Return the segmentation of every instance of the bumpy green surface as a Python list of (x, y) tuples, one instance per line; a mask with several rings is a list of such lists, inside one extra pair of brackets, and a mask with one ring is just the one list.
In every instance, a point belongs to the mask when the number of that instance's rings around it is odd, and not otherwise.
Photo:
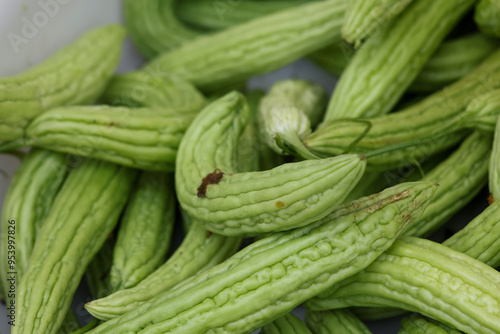
[(474, 70), (483, 61), (499, 47), (500, 43), (497, 39), (489, 37), (483, 34), (477, 32), (444, 41), (434, 54), (430, 58), (409, 88), (413, 92), (433, 92), (444, 87), (465, 76)]
[[(58, 191), (65, 178), (68, 167), (68, 162), (65, 155), (47, 150), (34, 149), (27, 154), (16, 171), (8, 188), (2, 210), (2, 226), (0, 256), (0, 275), (2, 283), (6, 282), (7, 272), (15, 272), (18, 284), (28, 267), (37, 235), (44, 223), (46, 217), (49, 212)], [(14, 242), (14, 249), (8, 249), (8, 238), (9, 234)], [(14, 260), (15, 268), (9, 268), (8, 259)], [(4, 286), (4, 296), (9, 297), (8, 286)]]
[(177, 74), (204, 90), (213, 90), (219, 87), (244, 80), (251, 76), (269, 72), (294, 61), (316, 50), (326, 46), (340, 39), (340, 28), (347, 1), (343, 0), (330, 0), (309, 3), (255, 19), (216, 33), (198, 38), (173, 51), (161, 54), (145, 67), (155, 70)]
[(209, 233), (200, 225), (195, 222), (190, 225), (188, 231), (181, 244), (167, 261), (133, 288), (117, 291), (107, 297), (95, 300), (86, 304), (86, 309), (92, 314), (100, 319), (107, 320), (117, 317), (127, 312), (135, 309), (140, 305), (169, 290), (178, 283), (223, 261), (228, 257), (236, 252), (241, 242), (241, 238), (231, 238)]
[(140, 71), (135, 71), (114, 76), (98, 101), (104, 104), (132, 107), (145, 107), (168, 108), (176, 109), (181, 113), (199, 112), (206, 105), (206, 100), (202, 94), (189, 82), (169, 73)]
[(314, 334), (328, 334), (332, 333), (339, 334), (370, 334), (372, 333), (364, 323), (349, 310), (343, 310), (317, 311), (306, 310), (305, 321)]
[(458, 21), (474, 5), (474, 0), (454, 0), (439, 2), (432, 0), (419, 0), (411, 3), (406, 10), (368, 39), (354, 56), (341, 77), (334, 91), (325, 116), (325, 120), (364, 117), (372, 117), (388, 113), (396, 104), (400, 98), (416, 77), (427, 61)]
[(365, 39), (379, 29), (385, 26), (405, 9), (410, 4), (412, 0), (352, 0), (345, 17), (342, 29), (342, 37), (348, 42), (357, 46), (359, 46), (362, 42)]
[(215, 30), (228, 28), (259, 17), (291, 8), (313, 0), (264, 1), (252, 0), (226, 2), (222, 1), (218, 2), (214, 2), (210, 0), (182, 0), (177, 2), (175, 11), (179, 19), (193, 26), (206, 30)]
[(402, 308), (410, 311), (417, 312), (462, 331), (469, 333), (498, 333), (500, 329), (500, 273), (489, 266), (469, 256), (430, 240), (404, 236), (395, 241), (392, 247), (361, 272), (335, 285), (328, 291), (308, 301), (305, 306), (314, 310), (342, 308), (349, 306), (386, 306)]
[(426, 318), (418, 314), (414, 314), (409, 317), (403, 318), (401, 322), (402, 324), (401, 330), (400, 328), (397, 334), (461, 334), (461, 332), (443, 324), (438, 323), (430, 321)]
[(96, 160), (85, 160), (71, 171), (54, 201), (51, 209), (37, 238), (28, 269), (17, 288), (16, 318), (18, 322), (12, 329), (12, 333), (56, 333), (62, 322), (66, 312), (70, 307), (71, 301), (88, 264), (101, 247), (107, 236), (113, 229), (124, 206), (136, 176), (136, 172), (128, 168)]
[(240, 93), (232, 92), (209, 105), (200, 113), (187, 131), (181, 143), (176, 162), (176, 188), (178, 199), (182, 207), (189, 215), (203, 223), (208, 230), (228, 236), (245, 236), (274, 231), (287, 230), (308, 224), (324, 217), (341, 203), (363, 174), (366, 162), (363, 157), (351, 154), (327, 159), (317, 159), (284, 164), (268, 171), (238, 173), (233, 161), (236, 155), (238, 137), (248, 122), (249, 116), (249, 109), (244, 98)]
[(445, 223), (456, 213), (475, 197), (487, 182), (488, 176), (488, 170), (492, 146), (492, 134), (486, 133), (475, 132), (464, 140), (454, 153), (424, 176), (422, 180), (435, 182), (440, 185), (433, 198), (433, 202), (428, 207), (423, 215), (411, 222), (403, 234), (421, 237), (425, 237), (429, 235)]
[(224, 333), (249, 333), (287, 313), (300, 304), (340, 281), (356, 273), (368, 265), (392, 244), (408, 221), (421, 214), (436, 188), (436, 184), (425, 182), (405, 184), (390, 188), (379, 194), (343, 205), (330, 215), (320, 221), (292, 231), (272, 234), (249, 245), (219, 265), (209, 270), (185, 280), (169, 292), (161, 295), (125, 314), (102, 324), (89, 333), (118, 333), (143, 331), (181, 333), (211, 332)]
[(55, 108), (44, 113), (36, 118), (27, 128), (25, 141), (26, 145), (30, 145), (92, 158), (100, 159), (123, 165), (146, 170), (173, 171), (178, 146), (185, 131), (196, 115), (195, 113), (183, 114), (174, 109), (112, 107), (103, 105), (101, 106), (80, 106)]
[(477, 2), (474, 13), (474, 19), (480, 30), (486, 34), (490, 35), (494, 37), (500, 37), (500, 3), (495, 0), (481, 0)]
[(296, 316), (291, 313), (290, 313), (278, 318), (261, 329), (260, 334), (312, 334), (312, 332), (308, 329), (306, 324)]
[[(475, 111), (467, 107), (481, 93), (498, 89), (500, 82), (500, 52), (498, 51), (489, 57), (476, 69), (468, 75), (445, 89), (431, 95), (420, 102), (412, 105), (403, 110), (382, 116), (366, 119), (362, 123), (358, 120), (333, 121), (324, 123), (314, 132), (304, 139), (304, 144), (315, 154), (322, 157), (340, 155), (359, 138), (363, 138), (353, 147), (351, 153), (367, 154), (368, 168), (383, 170), (394, 169), (410, 164), (415, 161), (446, 149), (461, 140), (466, 134), (463, 129), (472, 128), (486, 128), (478, 125), (479, 120), (491, 119), (490, 115), (498, 115), (498, 111), (494, 111), (486, 117), (481, 109)], [(369, 129), (368, 133), (362, 134)]]
[(175, 219), (176, 200), (172, 174), (163, 172), (153, 172), (143, 171), (138, 179), (137, 184), (127, 206), (119, 228), (113, 254), (113, 261), (110, 271), (110, 283), (113, 290), (127, 289), (136, 285), (163, 263), (169, 250)]
[(174, 7), (176, 0), (143, 0), (139, 1), (133, 0), (124, 0), (124, 12), (126, 25), (128, 30), (135, 45), (146, 58), (153, 58), (162, 52), (168, 51), (176, 48), (188, 41), (196, 38), (200, 33), (186, 26), (178, 20), (174, 12)]
[(125, 31), (121, 26), (112, 25), (91, 30), (82, 36), (76, 41), (60, 50), (44, 61), (28, 70), (17, 75), (8, 77), (0, 78), (0, 117), (2, 121), (0, 125), (0, 144), (22, 138), (24, 130), (30, 121), (39, 114), (46, 110), (59, 106), (89, 104), (95, 101), (105, 89), (108, 82), (115, 71), (120, 59)]
[(490, 192), (492, 195), (494, 200), (500, 201), (500, 122), (497, 121), (497, 123), (494, 135), (493, 146), (492, 153), (490, 158), (489, 165), (488, 183)]

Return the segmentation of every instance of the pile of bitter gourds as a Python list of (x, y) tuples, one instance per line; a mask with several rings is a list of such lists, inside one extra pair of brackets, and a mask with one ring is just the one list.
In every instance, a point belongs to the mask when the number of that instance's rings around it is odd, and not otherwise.
[[(293, 0), (289, 1), (123, 0), (125, 24), (95, 28), (33, 68), (14, 76), (0, 78), (0, 152), (23, 157), (9, 187), (1, 214), (0, 283), (13, 333), (252, 333), (371, 333), (363, 321), (401, 316), (401, 333), (500, 333), (500, 229), (500, 79), (500, 5), (494, 0)], [(246, 89), (247, 79), (277, 69), (305, 57), (339, 79), (334, 92), (327, 92), (315, 82), (291, 78), (278, 81), (267, 91)], [(466, 226), (442, 241), (431, 237), (443, 224), (453, 224), (453, 217), (484, 189), (491, 193), (490, 200)], [(133, 72), (115, 75), (125, 35), (129, 35), (147, 61)], [(77, 286), (86, 283), (92, 295), (84, 306), (94, 319), (81, 329), (71, 305)], [(303, 320), (290, 312), (300, 306), (306, 310)], [(175, 246), (173, 235), (183, 236)]]

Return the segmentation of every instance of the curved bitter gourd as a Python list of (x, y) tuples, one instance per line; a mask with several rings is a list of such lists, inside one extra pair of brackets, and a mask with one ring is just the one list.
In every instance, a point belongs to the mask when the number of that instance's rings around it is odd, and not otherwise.
[[(111, 319), (88, 333), (96, 334), (133, 333), (138, 332), (179, 333), (249, 333), (288, 313), (303, 302), (327, 289), (335, 283), (341, 281), (365, 268), (390, 247), (408, 222), (424, 210), (437, 186), (428, 182), (417, 182), (397, 185), (378, 194), (345, 204), (323, 219), (309, 225), (289, 231), (271, 234), (249, 245), (219, 265), (179, 283), (174, 289), (160, 295), (117, 318)], [(91, 309), (87, 308), (92, 314), (98, 305)]]
[(333, 158), (309, 160), (285, 164), (267, 171), (237, 173), (234, 163), (237, 139), (249, 120), (249, 109), (243, 95), (236, 92), (231, 92), (208, 106), (201, 112), (188, 129), (180, 145), (176, 163), (176, 188), (179, 201), (182, 207), (189, 215), (203, 223), (208, 230), (227, 236), (243, 236), (290, 229), (308, 224), (324, 217), (341, 203), (362, 176), (366, 163), (361, 155), (348, 154)]
[(0, 78), (0, 129), (0, 144), (11, 141), (22, 140), (24, 130), (30, 121), (43, 111), (59, 106), (93, 103), (101, 94), (115, 71), (120, 59), (122, 47), (122, 42), (125, 36), (125, 29), (118, 25), (111, 25), (91, 30), (82, 36), (75, 42), (67, 46), (41, 63), (26, 71), (14, 76)]

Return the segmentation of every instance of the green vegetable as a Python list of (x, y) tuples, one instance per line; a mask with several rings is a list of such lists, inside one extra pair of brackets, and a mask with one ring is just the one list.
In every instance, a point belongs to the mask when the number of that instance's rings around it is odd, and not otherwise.
[(489, 163), (489, 167), (488, 182), (490, 192), (492, 195), (494, 200), (500, 201), (500, 164), (499, 160), (500, 156), (500, 122), (497, 121), (496, 128), (494, 133), (493, 146), (491, 155)]
[(90, 291), (91, 297), (95, 299), (102, 298), (112, 293), (112, 290), (110, 282), (110, 273), (112, 262), (115, 239), (110, 235), (106, 240), (97, 254), (96, 254), (87, 267), (85, 274), (87, 285)]
[(164, 262), (169, 247), (175, 220), (175, 197), (173, 183), (173, 174), (162, 172), (146, 172), (141, 172), (136, 188), (128, 203), (119, 227), (117, 239), (114, 247), (113, 260), (110, 272), (110, 283), (113, 290), (127, 289), (136, 285)]
[(461, 143), (460, 147), (445, 160), (429, 172), (422, 180), (435, 182), (440, 185), (433, 197), (433, 201), (427, 208), (424, 214), (412, 221), (402, 234), (409, 235), (421, 237), (428, 236), (439, 227), (445, 223), (456, 213), (475, 197), (487, 182), (488, 174), (488, 167), (491, 153), (492, 139), (491, 135), (487, 133), (474, 132)]
[(430, 321), (426, 318), (420, 315), (416, 314), (412, 314), (410, 317), (406, 317), (401, 320), (402, 328), (398, 332), (398, 334), (461, 334), (461, 332), (447, 326), (443, 324)]
[(105, 162), (85, 159), (78, 167), (71, 171), (58, 194), (37, 238), (29, 266), (17, 288), (16, 319), (18, 323), (12, 327), (13, 334), (22, 333), (56, 333), (62, 322), (66, 312), (70, 307), (72, 298), (88, 264), (104, 243), (108, 234), (112, 231), (125, 204), (136, 175), (134, 170)]
[(500, 242), (498, 237), (500, 234), (500, 227), (498, 217), (500, 213), (500, 201), (495, 201), (471, 221), (461, 230), (448, 239), (443, 242), (444, 245), (474, 258), (492, 267), (496, 268), (500, 266)]
[(177, 49), (162, 54), (146, 65), (147, 69), (180, 75), (203, 90), (214, 90), (219, 87), (246, 79), (251, 76), (269, 72), (294, 61), (314, 51), (330, 44), (340, 39), (340, 27), (344, 14), (347, 0), (328, 0), (309, 3), (255, 19), (220, 32), (198, 38)]
[(348, 43), (353, 44), (357, 47), (361, 46), (362, 41), (379, 29), (381, 29), (402, 12), (413, 0), (352, 0), (346, 13), (342, 27), (342, 36)]
[(360, 319), (358, 318), (350, 310), (347, 309), (343, 310), (317, 311), (306, 310), (305, 320), (313, 334), (328, 334), (332, 333), (339, 334), (370, 334), (372, 333)]
[(176, 189), (178, 199), (183, 209), (191, 216), (202, 223), (210, 231), (228, 236), (247, 236), (274, 231), (291, 229), (308, 224), (324, 217), (340, 204), (363, 174), (365, 165), (364, 157), (356, 155), (346, 155), (334, 158), (310, 160), (285, 164), (267, 171), (237, 173), (237, 169), (234, 165), (237, 139), (248, 122), (249, 110), (243, 95), (236, 92), (232, 92), (209, 105), (201, 112), (186, 132), (180, 146), (176, 162)]
[(140, 1), (132, 0), (124, 0), (124, 12), (126, 25), (133, 41), (135, 45), (146, 58), (153, 58), (162, 52), (174, 49), (178, 47), (186, 42), (196, 38), (200, 33), (191, 29), (178, 21), (176, 16), (173, 11), (176, 0), (144, 0)]
[(248, 333), (261, 327), (287, 313), (300, 304), (336, 283), (356, 273), (368, 265), (392, 244), (409, 220), (422, 213), (436, 187), (433, 183), (424, 182), (400, 185), (386, 190), (382, 193), (343, 205), (330, 215), (316, 222), (289, 232), (274, 233), (251, 244), (222, 263), (200, 274), (185, 280), (167, 293), (162, 294), (115, 319), (109, 320), (89, 333), (108, 333), (106, 334), (143, 331), (182, 333), (216, 332), (221, 333)]
[(474, 14), (474, 20), (480, 30), (484, 33), (491, 36), (496, 37), (500, 37), (500, 5), (498, 1), (494, 0), (481, 0), (476, 3)]
[(194, 221), (190, 226), (187, 234), (181, 244), (167, 261), (133, 288), (117, 291), (104, 298), (97, 299), (86, 304), (85, 308), (96, 317), (103, 320), (108, 320), (134, 310), (140, 305), (169, 290), (181, 281), (206, 270), (223, 261), (228, 257), (236, 252), (241, 242), (241, 238), (230, 238), (210, 233)]
[(471, 115), (468, 120), (469, 124), (473, 127), (482, 131), (494, 132), (496, 127), (497, 121), (500, 114), (500, 89), (488, 89), (487, 83), (483, 89), (487, 91), (482, 94), (482, 90), (477, 92), (477, 96), (467, 104), (466, 113)]
[(2, 121), (0, 125), (0, 145), (22, 138), (25, 128), (32, 119), (44, 111), (59, 106), (89, 104), (94, 102), (104, 90), (108, 82), (119, 63), (125, 31), (121, 26), (112, 25), (94, 29), (86, 33), (76, 41), (62, 49), (41, 63), (18, 75), (0, 78), (0, 117)]
[(263, 334), (313, 334), (307, 327), (305, 323), (292, 313), (288, 313), (278, 318), (272, 322), (263, 327), (260, 333)]
[(85, 106), (63, 107), (50, 110), (37, 117), (26, 129), (25, 144), (102, 160), (141, 169), (163, 171), (173, 171), (178, 146), (185, 131), (196, 115), (195, 113), (181, 114), (174, 109), (112, 107), (104, 105), (100, 106)]
[(442, 2), (431, 0), (419, 0), (411, 3), (406, 10), (388, 24), (369, 37), (352, 59), (343, 73), (334, 91), (324, 118), (324, 121), (347, 118), (372, 117), (388, 113), (396, 104), (403, 94), (415, 79), (428, 60), (461, 17), (473, 6), (474, 0), (454, 0)]
[[(2, 282), (7, 282), (8, 272), (16, 272), (16, 287), (26, 271), (33, 252), (33, 248), (38, 234), (43, 225), (61, 185), (65, 179), (69, 161), (65, 155), (47, 150), (33, 149), (25, 157), (16, 171), (6, 193), (2, 211), (2, 226), (0, 254), (0, 275)], [(5, 284), (3, 288), (7, 303), (10, 303), (12, 293), (10, 284)]]
[(303, 146), (301, 139), (311, 132), (311, 128), (316, 126), (322, 118), (326, 102), (326, 95), (322, 87), (304, 80), (290, 79), (276, 82), (260, 102), (258, 118), (263, 139), (274, 151), (281, 154), (285, 154), (299, 150), (308, 151)]
[(386, 115), (369, 119), (339, 120), (324, 123), (314, 132), (302, 141), (312, 153), (321, 157), (340, 155), (355, 144), (350, 152), (367, 155), (368, 168), (382, 170), (395, 169), (444, 150), (459, 142), (468, 133), (464, 129), (477, 127), (486, 128), (477, 126), (480, 120), (489, 119), (497, 112), (485, 115), (484, 111), (467, 108), (468, 104), (479, 94), (497, 89), (500, 82), (500, 51), (496, 51), (475, 70), (467, 76), (446, 88), (403, 110)]
[(346, 280), (331, 286), (330, 290), (308, 301), (306, 307), (315, 310), (341, 308), (352, 306), (384, 306), (397, 307), (419, 313), (467, 333), (500, 333), (500, 273), (489, 266), (467, 255), (430, 240), (404, 236), (395, 241), (393, 246), (362, 271)]
[(449, 85), (472, 72), (482, 62), (498, 48), (500, 44), (497, 40), (476, 32), (445, 41), (441, 45), (437, 50), (430, 58), (408, 89), (413, 92), (434, 92)]
[(108, 86), (101, 97), (100, 102), (104, 104), (132, 107), (172, 108), (176, 110), (180, 113), (188, 113), (199, 112), (206, 104), (206, 100), (202, 94), (190, 83), (172, 74), (159, 72), (134, 71), (118, 75), (112, 78)]
[(274, 0), (268, 1), (259, 1), (251, 0), (227, 2), (223, 1), (218, 2), (214, 2), (210, 0), (183, 0), (176, 2), (175, 11), (179, 19), (188, 24), (195, 27), (206, 30), (215, 30), (224, 29), (267, 15), (294, 7), (312, 1), (310, 0), (298, 0), (278, 1)]

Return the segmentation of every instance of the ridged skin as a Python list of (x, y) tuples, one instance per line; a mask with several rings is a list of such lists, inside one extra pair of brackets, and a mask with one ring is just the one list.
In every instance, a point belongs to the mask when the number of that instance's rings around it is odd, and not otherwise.
[(453, 215), (461, 209), (475, 197), (487, 182), (488, 176), (488, 168), (492, 146), (492, 134), (486, 133), (474, 132), (461, 143), (460, 147), (453, 152), (451, 156), (434, 168), (421, 180), (434, 182), (440, 185), (433, 197), (433, 201), (427, 208), (424, 214), (410, 223), (403, 233), (404, 235), (408, 235), (420, 237), (427, 237), (438, 228), (448, 221)]
[(340, 79), (332, 95), (324, 120), (365, 117), (372, 117), (388, 113), (396, 104), (400, 98), (416, 77), (427, 61), (459, 19), (473, 6), (475, 0), (452, 0), (441, 3), (433, 0), (420, 0), (413, 2), (397, 17), (375, 34), (370, 36), (352, 59)]
[(133, 288), (118, 291), (105, 298), (98, 299), (88, 303), (84, 306), (91, 314), (100, 319), (107, 320), (117, 317), (135, 309), (142, 304), (169, 290), (181, 281), (206, 270), (218, 264), (236, 252), (241, 243), (241, 238), (231, 238), (209, 233), (201, 226), (194, 221), (190, 226), (188, 231), (181, 244), (167, 261)]
[(303, 146), (301, 139), (311, 132), (311, 128), (316, 126), (322, 118), (327, 99), (324, 89), (320, 86), (314, 83), (303, 80), (293, 79), (289, 79), (280, 81), (274, 84), (262, 99), (259, 106), (258, 119), (260, 131), (264, 141), (276, 152), (282, 154), (288, 154), (288, 151), (306, 150)]
[(292, 313), (288, 313), (283, 316), (278, 318), (261, 329), (260, 334), (313, 334), (307, 327), (305, 323)]
[(249, 0), (238, 2), (228, 3), (214, 2), (210, 0), (179, 0), (175, 7), (175, 12), (179, 19), (188, 24), (206, 30), (214, 30), (225, 29), (262, 16), (267, 15), (294, 7), (313, 0), (264, 1), (257, 1)]
[(29, 267), (18, 286), (16, 317), (17, 323), (12, 328), (12, 334), (23, 333), (56, 333), (64, 318), (65, 313), (70, 307), (71, 301), (88, 264), (101, 247), (107, 236), (113, 229), (124, 206), (134, 181), (136, 174), (134, 170), (105, 162), (93, 160), (84, 160), (80, 165), (71, 171), (55, 200), (42, 228), (38, 235)]
[(168, 293), (160, 295), (150, 301), (119, 317), (106, 322), (89, 333), (173, 333), (248, 333), (263, 326), (290, 311), (297, 306), (332, 285), (356, 273), (368, 265), (391, 245), (409, 220), (423, 211), (436, 187), (433, 183), (414, 183), (396, 186), (374, 196), (344, 205), (327, 217), (310, 225), (288, 232), (274, 233), (249, 245), (219, 265), (184, 281)]
[(175, 221), (175, 211), (176, 207), (175, 190), (173, 183), (173, 177), (172, 173), (143, 171), (140, 176), (126, 208), (124, 215), (120, 222), (117, 238), (114, 248), (112, 265), (110, 271), (110, 281), (111, 287), (114, 291), (133, 287), (150, 274), (164, 262), (169, 249)]
[(26, 145), (30, 145), (92, 158), (100, 159), (127, 166), (146, 170), (167, 171), (173, 171), (178, 146), (185, 131), (196, 115), (195, 113), (179, 114), (176, 109), (161, 108), (163, 109), (141, 108), (113, 107), (103, 105), (101, 106), (80, 106), (56, 108), (48, 111), (37, 117), (26, 129)]
[(188, 41), (196, 38), (200, 33), (186, 26), (178, 20), (174, 12), (174, 7), (176, 0), (143, 0), (139, 1), (133, 0), (124, 0), (124, 10), (126, 26), (135, 45), (144, 56), (150, 59), (155, 57), (162, 53), (176, 48)]
[(342, 36), (348, 43), (353, 44), (357, 47), (361, 45), (362, 41), (379, 29), (385, 26), (405, 9), (413, 0), (352, 0), (348, 8), (342, 27)]
[(309, 308), (315, 310), (341, 308), (351, 306), (383, 306), (398, 307), (424, 315), (467, 333), (500, 333), (500, 273), (489, 266), (471, 257), (435, 242), (426, 239), (404, 236), (395, 241), (392, 247), (361, 272), (331, 287), (329, 291), (310, 300), (305, 304)]
[(500, 5), (498, 1), (492, 0), (481, 0), (477, 2), (474, 13), (474, 20), (481, 31), (486, 34), (495, 37), (500, 37)]
[(306, 310), (305, 317), (306, 323), (314, 334), (329, 334), (333, 333), (338, 334), (370, 334), (372, 333), (361, 320), (348, 309), (340, 310), (316, 311)]
[[(496, 128), (494, 133), (493, 146), (489, 164), (488, 184), (490, 193), (492, 194), (494, 200), (500, 201), (500, 122), (497, 121)], [(500, 115), (498, 117), (500, 120)]]
[(398, 334), (461, 334), (461, 332), (443, 324), (437, 323), (430, 321), (426, 318), (420, 315), (416, 314), (412, 314), (411, 316), (403, 318), (401, 322), (403, 326), (399, 329)]
[(0, 144), (22, 138), (24, 130), (30, 121), (39, 114), (48, 109), (66, 105), (89, 104), (94, 102), (104, 90), (109, 80), (115, 71), (120, 59), (125, 31), (122, 26), (112, 25), (94, 29), (81, 36), (78, 40), (67, 46), (39, 64), (26, 71), (14, 76), (0, 78), (0, 117), (2, 121), (0, 125)]
[(112, 293), (112, 291), (109, 280), (110, 278), (109, 274), (111, 268), (115, 238), (109, 235), (99, 251), (94, 257), (87, 267), (85, 274), (85, 278), (89, 289), (91, 298), (95, 299), (102, 298)]
[[(240, 93), (231, 92), (208, 106), (200, 113), (187, 131), (181, 143), (176, 162), (176, 188), (178, 199), (182, 207), (189, 215), (203, 223), (208, 230), (227, 236), (247, 236), (274, 231), (287, 230), (308, 224), (324, 217), (340, 204), (363, 174), (365, 165), (364, 158), (357, 155), (346, 155), (334, 158), (309, 160), (285, 164), (267, 171), (237, 173), (234, 162), (237, 139), (248, 122), (249, 110), (244, 98)], [(222, 174), (219, 181), (206, 184), (207, 175), (218, 171)], [(202, 184), (206, 185), (205, 192), (200, 197), (200, 188)]]
[[(47, 150), (33, 149), (23, 159), (19, 167), (16, 171), (10, 184), (3, 204), (2, 215), (2, 236), (0, 252), (0, 275), (2, 282), (6, 282), (8, 272), (17, 271), (16, 277), (18, 284), (28, 267), (37, 235), (43, 225), (61, 185), (65, 178), (68, 167), (65, 155)], [(15, 238), (15, 270), (9, 269), (7, 261), (14, 253), (8, 252), (8, 234)], [(7, 286), (3, 286), (5, 297), (9, 295)], [(12, 226), (15, 226), (15, 234), (9, 234), (9, 231), (13, 232)], [(11, 220), (15, 220), (15, 225), (9, 224)], [(7, 298), (7, 303), (11, 299)]]
[(186, 113), (199, 112), (206, 104), (206, 99), (192, 84), (180, 78), (168, 73), (139, 71), (134, 71), (114, 76), (100, 98), (98, 102), (111, 105), (133, 107), (146, 107), (171, 108), (176, 110), (180, 113)]
[(500, 233), (500, 226), (498, 218), (500, 214), (500, 201), (495, 201), (472, 220), (461, 230), (443, 242), (444, 245), (474, 258), (494, 268), (500, 267), (500, 243), (499, 239)]
[(363, 122), (349, 120), (326, 122), (304, 140), (306, 147), (315, 154), (322, 157), (340, 155), (367, 129), (367, 121), (371, 124), (370, 130), (350, 152), (367, 155), (368, 168), (380, 170), (393, 169), (410, 164), (415, 161), (446, 149), (461, 140), (468, 133), (462, 129), (478, 126), (474, 121), (484, 119), (483, 115), (478, 111), (467, 109), (468, 104), (480, 93), (498, 89), (500, 82), (500, 51), (497, 51), (485, 60), (480, 66), (467, 76), (444, 89), (403, 110), (386, 115), (368, 119)]
[(434, 92), (469, 74), (500, 46), (500, 44), (498, 40), (477, 32), (449, 40), (443, 42), (422, 69), (415, 80), (407, 90), (414, 92)]
[(218, 87), (233, 83), (239, 82), (251, 76), (268, 72), (294, 61), (313, 51), (328, 45), (340, 39), (340, 28), (347, 1), (343, 0), (330, 0), (309, 3), (276, 13), (264, 16), (217, 33), (201, 37), (181, 47), (170, 52), (164, 53), (145, 66), (154, 70), (174, 73), (183, 77), (203, 90), (213, 90)]
[(493, 132), (495, 131), (498, 117), (500, 114), (500, 89), (491, 89), (484, 93), (481, 90), (476, 97), (468, 104), (466, 111), (470, 116), (468, 121), (473, 127), (482, 131)]

